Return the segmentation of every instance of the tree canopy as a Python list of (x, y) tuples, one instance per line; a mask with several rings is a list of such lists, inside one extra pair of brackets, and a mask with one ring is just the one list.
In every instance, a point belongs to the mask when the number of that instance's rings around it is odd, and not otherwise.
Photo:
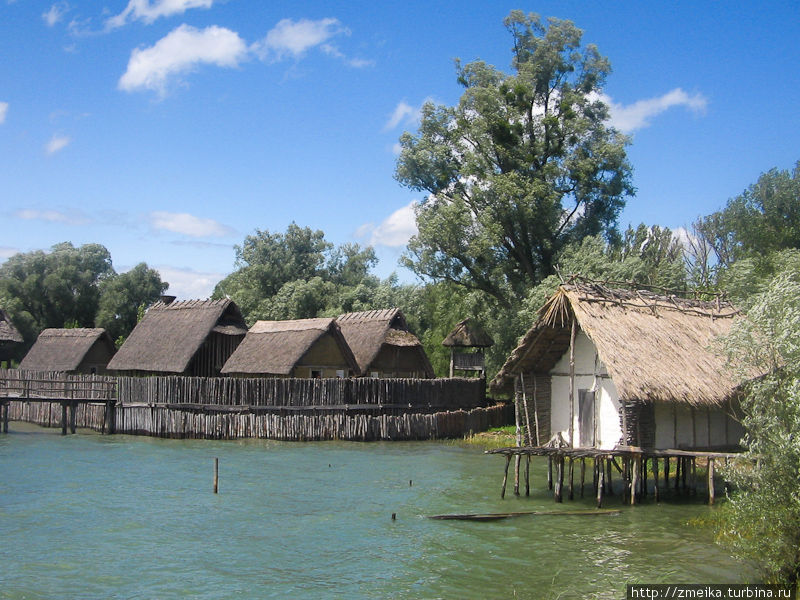
[(490, 294), (508, 308), (510, 299), (554, 272), (556, 258), (563, 247), (588, 235), (604, 234), (609, 240), (617, 235), (616, 222), (627, 196), (632, 194), (631, 169), (624, 152), (628, 139), (607, 124), (609, 110), (599, 97), (610, 66), (594, 45), (581, 46), (582, 32), (569, 21), (550, 18), (545, 26), (539, 16), (513, 10), (504, 22), (513, 39), (511, 75), (481, 61), (457, 65), (458, 80), (465, 90), (457, 106), (424, 104), (418, 133), (404, 133), (400, 139), (401, 150), (395, 176), (402, 185), (429, 194), (417, 207), (418, 232), (409, 243), (404, 263), (419, 275), (436, 280), (445, 280)]

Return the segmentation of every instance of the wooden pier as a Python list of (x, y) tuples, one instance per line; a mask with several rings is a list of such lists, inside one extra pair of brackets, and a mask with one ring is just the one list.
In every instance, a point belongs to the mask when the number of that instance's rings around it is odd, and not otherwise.
[[(548, 460), (547, 487), (553, 491), (555, 502), (562, 502), (566, 491), (567, 498), (572, 501), (576, 495), (575, 472), (575, 462), (579, 463), (579, 485), (576, 491), (580, 498), (584, 498), (586, 485), (587, 459), (591, 461), (592, 490), (598, 509), (602, 506), (604, 498), (614, 495), (613, 476), (615, 469), (621, 480), (621, 497), (624, 504), (636, 504), (652, 493), (656, 503), (668, 495), (696, 495), (698, 487), (697, 466), (698, 459), (705, 462), (707, 469), (708, 504), (715, 504), (715, 468), (717, 461), (741, 458), (737, 453), (679, 449), (655, 450), (627, 446), (608, 450), (593, 448), (544, 447), (512, 447), (489, 450), (486, 454), (500, 454), (506, 457), (501, 497), (505, 496), (511, 459), (515, 457), (514, 484), (514, 495), (520, 495), (520, 460), (525, 457), (524, 485), (526, 497), (530, 495), (530, 460), (532, 456), (546, 456)], [(649, 479), (648, 468), (653, 476)]]
[(114, 433), (116, 397), (116, 382), (109, 378), (101, 378), (86, 376), (72, 376), (60, 374), (48, 377), (40, 374), (34, 376), (12, 375), (7, 374), (0, 379), (0, 418), (2, 422), (2, 433), (8, 433), (9, 403), (14, 402), (59, 404), (61, 408), (61, 425), (62, 435), (66, 435), (68, 431), (74, 435), (77, 428), (76, 414), (80, 405), (103, 406), (104, 417), (101, 429), (103, 433)]

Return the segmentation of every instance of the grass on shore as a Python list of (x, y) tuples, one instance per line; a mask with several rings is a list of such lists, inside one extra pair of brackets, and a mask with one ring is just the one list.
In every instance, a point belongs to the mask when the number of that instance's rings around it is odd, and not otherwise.
[(471, 447), (479, 448), (486, 450), (514, 446), (516, 445), (516, 440), (515, 433), (516, 429), (514, 425), (507, 426), (490, 429), (484, 432), (475, 433), (462, 439), (456, 440), (456, 444)]

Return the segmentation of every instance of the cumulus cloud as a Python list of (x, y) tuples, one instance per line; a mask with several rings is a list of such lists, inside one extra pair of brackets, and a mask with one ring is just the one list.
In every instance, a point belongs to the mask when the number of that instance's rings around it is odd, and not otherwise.
[(211, 64), (222, 67), (236, 67), (247, 55), (247, 48), (245, 43), (236, 32), (217, 26), (211, 26), (202, 30), (183, 24), (150, 47), (134, 49), (131, 54), (126, 71), (118, 82), (118, 89), (130, 92), (143, 89), (149, 89), (164, 95), (170, 80), (193, 70), (200, 64)]
[(325, 43), (332, 38), (339, 35), (349, 35), (350, 31), (334, 18), (325, 18), (316, 21), (305, 19), (294, 21), (290, 19), (284, 19), (280, 21), (270, 30), (262, 41), (254, 45), (254, 49), (262, 59), (281, 60), (287, 57), (299, 58), (309, 50), (315, 47), (324, 45), (323, 51), (339, 58), (344, 57), (334, 46)]
[(42, 14), (42, 18), (49, 27), (52, 27), (62, 20), (65, 14), (69, 9), (67, 2), (59, 2), (52, 5), (49, 10)]
[(406, 245), (411, 237), (417, 233), (415, 207), (417, 203), (413, 201), (407, 205), (395, 211), (379, 224), (367, 223), (358, 228), (355, 235), (360, 238), (369, 238), (369, 245), (393, 247), (401, 247)]
[(9, 105), (9, 103), (5, 102), (0, 102), (0, 124), (3, 124), (5, 121), (7, 116)]
[(186, 213), (176, 213), (161, 211), (150, 212), (149, 219), (152, 227), (159, 230), (163, 230), (198, 238), (207, 237), (223, 237), (235, 233), (232, 229), (212, 219), (202, 218)]
[(71, 225), (83, 225), (90, 221), (79, 211), (75, 211), (68, 213), (55, 210), (21, 209), (14, 213), (15, 217), (25, 220), (34, 220)]
[(9, 247), (5, 246), (0, 246), (0, 259), (7, 259), (21, 251), (17, 248)]
[(115, 28), (123, 26), (128, 22), (139, 20), (149, 24), (162, 17), (167, 17), (177, 14), (182, 14), (191, 8), (210, 8), (215, 0), (152, 0), (130, 0), (123, 12), (107, 20), (106, 24), (108, 28)]
[(676, 88), (661, 96), (638, 101), (628, 105), (616, 104), (608, 95), (602, 94), (598, 97), (609, 106), (611, 124), (624, 133), (631, 133), (639, 129), (649, 126), (651, 119), (674, 107), (684, 107), (695, 113), (703, 113), (709, 101), (701, 94), (690, 95), (680, 88)]
[(205, 299), (210, 297), (216, 284), (226, 276), (222, 273), (206, 272), (197, 271), (192, 269), (161, 265), (155, 267), (163, 280), (169, 282), (168, 293), (176, 296), (178, 300), (197, 299)]
[(45, 146), (45, 151), (47, 155), (52, 155), (62, 150), (71, 143), (71, 139), (69, 136), (54, 134)]

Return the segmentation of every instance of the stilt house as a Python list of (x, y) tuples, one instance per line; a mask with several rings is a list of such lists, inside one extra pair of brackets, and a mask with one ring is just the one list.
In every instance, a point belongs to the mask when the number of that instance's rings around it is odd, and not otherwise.
[(228, 360), (222, 370), (222, 375), (271, 376), (303, 378), (345, 378), (359, 373), (355, 359), (333, 317), (307, 319), (280, 321), (258, 321), (250, 329), (242, 342)]
[[(494, 344), (494, 340), (478, 322), (470, 317), (459, 322), (443, 341), (442, 345), (451, 349), (449, 376), (454, 377), (454, 370), (470, 371), (479, 373), (480, 377), (485, 378), (485, 360), (483, 349), (490, 347)], [(467, 349), (474, 349), (468, 352)]]
[(358, 371), (362, 376), (388, 378), (434, 378), (434, 371), (418, 337), (409, 331), (404, 315), (397, 307), (391, 309), (357, 312), (340, 315), (337, 319), (337, 323), (356, 360)]
[(120, 374), (143, 375), (178, 375), (208, 377), (219, 376), (223, 366), (247, 333), (247, 326), (236, 304), (228, 299), (217, 300), (161, 301), (150, 307), (109, 364), (107, 368)]
[(42, 331), (33, 345), (19, 365), (19, 369), (41, 371), (53, 371), (77, 374), (104, 374), (108, 363), (115, 353), (115, 345), (104, 328), (74, 328), (70, 329), (50, 328)]
[(23, 341), (23, 337), (14, 326), (6, 310), (0, 309), (0, 361), (5, 361), (10, 359), (15, 351)]
[(525, 443), (543, 445), (559, 434), (570, 446), (610, 449), (620, 445), (656, 449), (734, 449), (744, 433), (735, 416), (736, 379), (726, 368), (724, 359), (709, 348), (716, 337), (727, 333), (740, 313), (728, 303), (681, 299), (639, 290), (610, 289), (597, 283), (562, 285), (541, 310), (538, 320), (522, 339), (492, 383), (492, 389), (514, 389), (524, 427), (530, 434)]

